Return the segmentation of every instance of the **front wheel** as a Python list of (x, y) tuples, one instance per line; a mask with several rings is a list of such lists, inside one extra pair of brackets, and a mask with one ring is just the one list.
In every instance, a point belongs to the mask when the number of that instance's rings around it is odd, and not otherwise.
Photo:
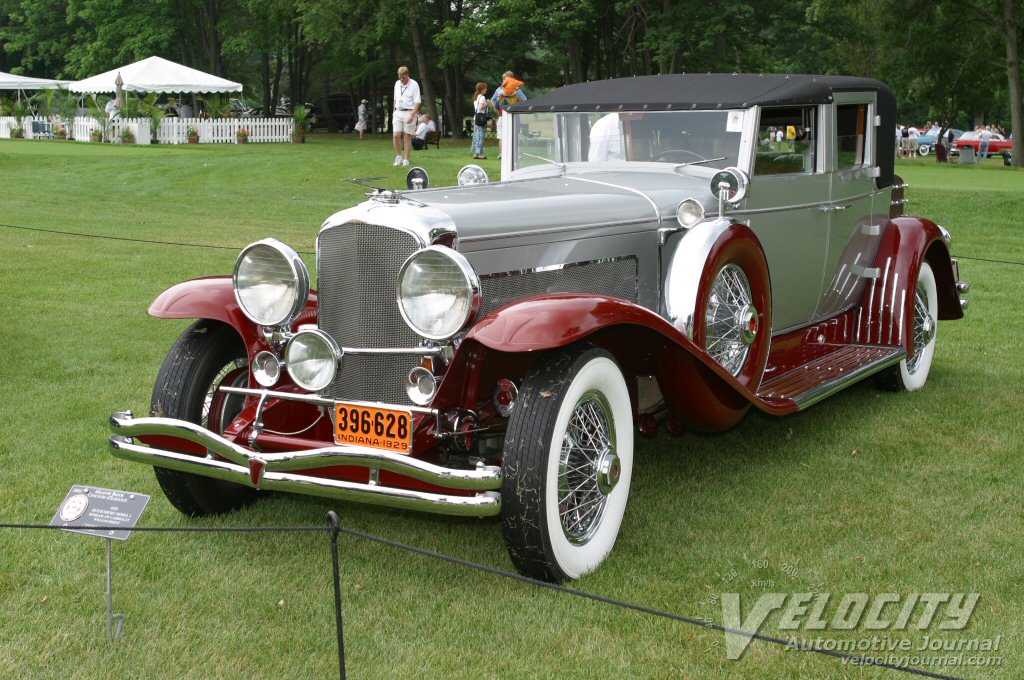
[(508, 425), (502, 465), (502, 528), (511, 559), (520, 572), (531, 577), (554, 582), (577, 578), (596, 569), (607, 557), (616, 541), (627, 503), (633, 464), (633, 434), (632, 409), (627, 384), (614, 358), (604, 350), (587, 346), (561, 350), (541, 359), (527, 375)]
[(913, 322), (913, 351), (898, 364), (880, 373), (877, 383), (880, 387), (897, 391), (911, 391), (919, 389), (925, 385), (933, 359), (937, 336), (938, 297), (935, 276), (928, 262), (924, 261), (920, 267), (914, 299)]
[[(190, 421), (220, 434), (243, 409), (244, 397), (218, 392), (220, 386), (245, 386), (248, 379), (248, 366), (246, 350), (242, 340), (231, 327), (217, 322), (201, 320), (186, 329), (172, 347), (159, 372), (154, 388), (151, 406), (151, 415)], [(223, 513), (240, 507), (254, 500), (257, 494), (254, 489), (206, 477), (155, 466), (156, 477), (166, 497), (178, 510), (187, 515), (200, 516)]]

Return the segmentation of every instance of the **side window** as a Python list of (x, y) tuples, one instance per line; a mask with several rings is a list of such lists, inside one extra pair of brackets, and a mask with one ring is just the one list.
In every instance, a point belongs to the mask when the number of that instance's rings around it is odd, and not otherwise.
[(869, 104), (848, 104), (836, 106), (836, 119), (837, 141), (836, 146), (837, 168), (841, 170), (863, 165), (869, 162), (867, 149), (866, 134)]
[(760, 116), (757, 138), (758, 139), (753, 174), (760, 175), (802, 173), (811, 173), (816, 171), (817, 110), (814, 106), (799, 107), (762, 108)]

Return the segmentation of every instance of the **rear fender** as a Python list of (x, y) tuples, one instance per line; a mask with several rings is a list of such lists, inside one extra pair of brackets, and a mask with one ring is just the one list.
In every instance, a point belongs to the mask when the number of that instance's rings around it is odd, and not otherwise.
[(900, 217), (890, 221), (884, 235), (875, 260), (878, 276), (866, 287), (862, 300), (855, 341), (869, 344), (900, 345), (910, 354), (913, 350), (912, 343), (913, 305), (916, 283), (922, 262), (928, 261), (935, 275), (938, 297), (938, 319), (945, 320), (962, 318), (963, 314), (956, 288), (950, 256), (940, 228), (928, 219), (917, 217)]
[[(631, 375), (655, 375), (668, 405), (690, 429), (708, 431), (726, 430), (740, 420), (755, 397), (686, 336), (657, 314), (641, 306), (614, 297), (564, 294), (528, 298), (493, 312), (478, 323), (468, 334), (454, 363), (472, 364), (477, 377), (495, 374), (495, 363), (507, 365), (510, 373), (502, 377), (518, 377), (525, 362), (544, 352), (585, 341), (604, 348), (613, 354), (625, 373)], [(446, 380), (441, 391), (458, 389), (456, 383), (480, 383), (480, 380)], [(450, 390), (440, 397), (456, 398)], [(490, 385), (480, 384), (479, 389), (490, 389)], [(471, 357), (460, 363), (459, 357)]]

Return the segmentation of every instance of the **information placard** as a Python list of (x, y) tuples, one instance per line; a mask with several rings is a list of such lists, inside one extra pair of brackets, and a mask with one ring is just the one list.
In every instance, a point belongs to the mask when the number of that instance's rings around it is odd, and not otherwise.
[[(127, 540), (131, 534), (130, 529), (136, 526), (151, 497), (145, 494), (86, 486), (77, 484), (68, 493), (51, 522), (51, 526), (58, 526), (74, 532), (118, 540)], [(110, 527), (103, 529), (73, 529), (77, 526)]]

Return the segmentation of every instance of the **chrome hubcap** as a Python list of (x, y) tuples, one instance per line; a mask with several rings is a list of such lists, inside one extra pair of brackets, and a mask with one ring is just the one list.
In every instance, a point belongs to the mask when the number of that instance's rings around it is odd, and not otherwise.
[(617, 483), (621, 473), (621, 464), (614, 450), (614, 430), (610, 407), (604, 396), (597, 392), (588, 392), (582, 396), (573, 409), (561, 446), (558, 476), (558, 507), (561, 525), (566, 538), (573, 544), (580, 545), (587, 543), (596, 532), (604, 515), (608, 495)]
[(752, 302), (752, 296), (748, 280), (742, 269), (734, 264), (728, 264), (720, 270), (714, 281), (705, 316), (706, 348), (711, 357), (733, 375), (738, 375), (746, 362), (750, 347), (758, 332), (758, 313)]

